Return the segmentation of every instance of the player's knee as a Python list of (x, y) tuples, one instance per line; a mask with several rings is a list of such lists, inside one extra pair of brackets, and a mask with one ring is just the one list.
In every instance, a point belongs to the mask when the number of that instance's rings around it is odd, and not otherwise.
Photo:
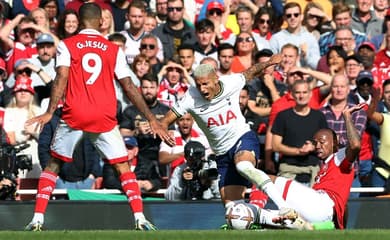
[(119, 174), (126, 173), (124, 172), (129, 172), (130, 170), (130, 169), (129, 165), (127, 161), (124, 162), (116, 163), (112, 165)]
[(249, 173), (254, 169), (255, 169), (254, 165), (249, 161), (241, 161), (237, 163), (236, 166), (237, 171), (242, 175), (246, 176)]
[(64, 162), (62, 160), (55, 158), (50, 158), (47, 165), (45, 169), (47, 171), (53, 172), (57, 174), (59, 173), (62, 166)]

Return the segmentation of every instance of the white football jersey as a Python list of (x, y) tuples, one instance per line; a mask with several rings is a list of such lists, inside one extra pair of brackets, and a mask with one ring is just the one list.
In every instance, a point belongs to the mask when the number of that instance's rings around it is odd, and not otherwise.
[(210, 101), (205, 100), (196, 87), (192, 86), (190, 87), (182, 99), (176, 103), (172, 110), (179, 116), (181, 116), (188, 112), (193, 116), (195, 121), (205, 134), (209, 142), (211, 147), (215, 154), (220, 155), (225, 153), (237, 142), (240, 137), (250, 130), (250, 128), (241, 112), (239, 105), (239, 94), (246, 82), (245, 77), (241, 74), (235, 74), (218, 77), (221, 85), (221, 92)]

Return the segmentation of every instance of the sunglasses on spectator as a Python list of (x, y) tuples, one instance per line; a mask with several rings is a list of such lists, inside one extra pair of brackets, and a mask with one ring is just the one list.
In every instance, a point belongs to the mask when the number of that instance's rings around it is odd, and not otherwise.
[(237, 40), (238, 43), (243, 42), (253, 42), (253, 38), (251, 37), (242, 38), (244, 37), (238, 37)]
[(222, 11), (219, 9), (212, 9), (209, 11), (209, 15), (214, 15), (221, 16), (222, 15)]
[(301, 14), (299, 13), (295, 13), (291, 14), (286, 14), (287, 19), (289, 19), (293, 16), (296, 18)]
[(271, 23), (271, 21), (270, 20), (260, 19), (259, 20), (259, 24), (263, 24), (267, 23), (269, 26)]
[(180, 73), (182, 73), (182, 70), (180, 68), (174, 67), (168, 67), (167, 70), (169, 72), (174, 71)]
[(323, 20), (322, 19), (322, 17), (317, 15), (309, 14), (308, 13), (308, 17), (313, 19), (314, 18), (318, 20), (319, 21)]
[(27, 32), (32, 34), (36, 32), (35, 31), (33, 28), (24, 28), (26, 29), (21, 29), (20, 32), (23, 33), (27, 33)]
[(168, 7), (167, 10), (168, 12), (172, 12), (176, 11), (177, 12), (181, 12), (183, 9), (183, 7)]
[(142, 50), (147, 49), (147, 48), (151, 50), (154, 50), (155, 49), (155, 45), (151, 44), (141, 44), (140, 47)]
[(26, 73), (29, 77), (31, 75), (32, 71), (30, 68), (26, 68), (22, 69), (16, 71), (17, 74), (21, 74)]

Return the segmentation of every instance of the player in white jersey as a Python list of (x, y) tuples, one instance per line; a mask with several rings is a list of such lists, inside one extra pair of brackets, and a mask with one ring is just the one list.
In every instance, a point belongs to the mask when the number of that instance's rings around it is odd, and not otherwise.
[(239, 108), (239, 94), (246, 81), (251, 80), (262, 71), (269, 66), (279, 63), (281, 60), (281, 55), (275, 55), (266, 63), (257, 63), (241, 74), (235, 74), (227, 76), (219, 77), (212, 66), (207, 64), (202, 64), (197, 67), (194, 72), (196, 87), (191, 86), (184, 96), (166, 115), (162, 120), (162, 124), (166, 127), (187, 112), (191, 114), (208, 139), (212, 149), (217, 156), (217, 162), (220, 179), (219, 185), (222, 199), (226, 207), (231, 206), (236, 201), (242, 201), (244, 198), (245, 191), (252, 183), (263, 190), (276, 204), (280, 208), (284, 214), (290, 214), (290, 210), (278, 192), (268, 176), (260, 170), (255, 168), (259, 153), (259, 143), (256, 134), (250, 130)]

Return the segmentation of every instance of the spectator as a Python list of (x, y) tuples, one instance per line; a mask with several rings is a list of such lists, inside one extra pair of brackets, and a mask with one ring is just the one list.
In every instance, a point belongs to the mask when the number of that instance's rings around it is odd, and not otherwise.
[(157, 26), (157, 22), (156, 15), (157, 17), (156, 13), (152, 12), (148, 12), (145, 19), (144, 26), (144, 30), (149, 33), (153, 31)]
[[(259, 128), (260, 124), (260, 119), (257, 114), (251, 111), (248, 105), (248, 104), (250, 97), (250, 87), (249, 85), (245, 85), (241, 90), (239, 98), (239, 103), (241, 112), (245, 118), (246, 119), (246, 123), (248, 123), (252, 131), (257, 132)], [(262, 159), (261, 155), (260, 159)], [(261, 139), (260, 142), (261, 144)], [(261, 154), (261, 150), (260, 153)]]
[(343, 48), (340, 46), (335, 45), (330, 47), (326, 56), (327, 56), (327, 65), (329, 66), (330, 74), (331, 75), (333, 76), (337, 74), (345, 74), (345, 61), (347, 57), (347, 55)]
[(59, 8), (59, 6), (57, 0), (41, 0), (39, 4), (39, 7), (44, 9), (47, 12), (49, 20), (49, 28), (51, 33), (56, 34), (57, 34), (57, 29), (59, 13), (60, 13)]
[(111, 6), (114, 23), (114, 30), (115, 32), (119, 32), (125, 29), (126, 15), (128, 11), (128, 8), (130, 4), (130, 2), (126, 0), (113, 0), (115, 1), (110, 1), (110, 6)]
[(177, 101), (183, 97), (189, 86), (192, 81), (188, 73), (184, 67), (180, 65), (170, 61), (163, 67), (159, 74), (161, 80), (160, 81), (158, 92), (158, 96), (157, 97), (160, 102), (168, 106), (168, 107), (172, 107)]
[(158, 41), (157, 37), (152, 34), (148, 33), (150, 34), (145, 34), (142, 39), (140, 45), (140, 50), (139, 48), (140, 53), (141, 53), (147, 56), (151, 65), (153, 75), (154, 74), (155, 75), (160, 72), (161, 68), (163, 67), (163, 63), (158, 57), (159, 48)]
[[(377, 69), (379, 74), (375, 80), (374, 84), (376, 88), (381, 87), (382, 81), (383, 81), (390, 78), (390, 58), (387, 54), (387, 53), (390, 49), (390, 28), (385, 35), (384, 43), (385, 41), (385, 48), (374, 54), (374, 65)], [(365, 58), (368, 58), (367, 61), (372, 59), (372, 54), (369, 50), (365, 50), (365, 54), (367, 57)]]
[(240, 73), (244, 71), (250, 67), (253, 66), (254, 60), (254, 54), (257, 50), (256, 45), (254, 41), (254, 39), (251, 33), (243, 32), (241, 32), (241, 33), (237, 35), (236, 41), (234, 47), (235, 51), (235, 55), (232, 61), (231, 70), (234, 73)]
[[(390, 144), (388, 135), (390, 131), (389, 130), (389, 114), (383, 112), (379, 112), (376, 110), (381, 101), (381, 98), (379, 89), (374, 89), (372, 99), (367, 112), (368, 118), (380, 125), (380, 145), (378, 153), (376, 157), (375, 162), (374, 169), (372, 173), (372, 186), (377, 187), (384, 187), (388, 183), (390, 174), (389, 168), (390, 162), (389, 155)], [(388, 111), (390, 108), (390, 80), (386, 80), (383, 84), (383, 104)]]
[[(110, 164), (106, 163), (104, 163), (102, 172), (103, 178), (102, 186), (103, 188), (112, 189), (117, 189), (122, 191), (121, 183), (120, 182), (118, 173), (115, 170)], [(125, 143), (128, 155), (128, 162), (130, 166), (131, 171), (134, 172), (134, 170), (137, 164), (137, 157), (139, 149), (138, 150), (138, 145), (137, 141), (135, 137), (131, 137), (127, 136), (123, 137), (124, 143)]]
[(288, 73), (289, 72), (291, 68), (293, 68), (297, 66), (299, 62), (299, 49), (296, 45), (289, 43), (288, 43), (283, 46), (281, 50), (282, 60), (278, 66), (276, 66), (276, 68), (279, 74), (280, 75), (276, 77), (283, 82), (287, 83)]
[(30, 17), (34, 20), (37, 25), (46, 29), (49, 30), (49, 20), (48, 13), (42, 8), (38, 8), (40, 7), (36, 8), (31, 11), (30, 10), (29, 17)]
[(282, 155), (279, 162), (279, 167), (278, 176), (282, 176), (290, 179), (294, 179), (309, 186), (313, 185), (316, 176), (319, 170), (319, 159), (313, 153), (313, 149), (310, 149), (311, 142), (310, 141), (318, 130), (328, 127), (324, 114), (318, 110), (312, 109), (309, 105), (311, 94), (310, 86), (308, 82), (301, 80), (296, 80), (292, 86), (291, 94), (296, 103), (294, 107), (280, 112), (277, 115), (271, 129), (272, 134), (272, 149)]
[(215, 30), (214, 25), (212, 21), (208, 19), (204, 19), (202, 20), (197, 22), (195, 25), (197, 41), (194, 47), (195, 51), (194, 55), (195, 59), (195, 61), (192, 67), (194, 68), (199, 65), (202, 59), (206, 57), (211, 57), (217, 60), (217, 49), (216, 45), (213, 44), (215, 38), (215, 34), (214, 32)]
[(184, 156), (186, 161), (176, 168), (173, 173), (167, 190), (164, 197), (168, 200), (208, 200), (212, 198), (216, 199), (220, 199), (220, 194), (218, 188), (218, 173), (215, 161), (211, 161), (207, 159), (204, 146), (199, 142), (191, 140), (184, 145)]
[(291, 2), (295, 2), (299, 4), (301, 9), (305, 9), (310, 3), (314, 3), (319, 5), (324, 13), (328, 16), (330, 16), (331, 15), (332, 7), (334, 4), (329, 0), (313, 0), (309, 1), (305, 0), (286, 0), (286, 4)]
[[(382, 30), (381, 34), (374, 36), (369, 40), (374, 44), (375, 48), (379, 50), (383, 50), (384, 49), (386, 45), (385, 36), (388, 30), (389, 28), (390, 30), (390, 10), (389, 8), (386, 12), (386, 14), (384, 17), (383, 21)], [(385, 2), (387, 1), (383, 1), (381, 2)]]
[(345, 72), (347, 77), (349, 81), (349, 85), (351, 90), (354, 90), (356, 87), (356, 79), (360, 71), (364, 70), (364, 68), (362, 64), (362, 61), (359, 55), (355, 54), (354, 55), (348, 56), (345, 62)]
[(147, 74), (151, 73), (151, 65), (149, 60), (147, 56), (143, 54), (139, 54), (137, 55), (136, 55), (132, 64), (131, 63), (131, 67), (133, 71), (138, 79), (142, 79), (143, 76)]
[[(333, 77), (331, 85), (331, 97), (327, 105), (320, 109), (324, 114), (328, 124), (329, 128), (335, 131), (338, 137), (339, 141), (339, 147), (343, 147), (347, 145), (348, 140), (346, 134), (346, 125), (344, 120), (342, 117), (342, 111), (350, 107), (354, 107), (352, 103), (348, 103), (348, 96), (350, 92), (349, 83), (347, 77), (343, 74), (338, 74)], [(367, 116), (364, 110), (360, 109), (352, 114), (352, 121), (358, 132), (361, 137), (366, 127)], [(359, 183), (355, 180), (353, 184), (355, 186), (359, 186)], [(358, 194), (352, 194), (352, 196), (358, 196)], [(357, 165), (354, 166), (357, 167)]]
[[(117, 113), (118, 116), (121, 116), (122, 110), (126, 108), (128, 105), (132, 104), (130, 100), (126, 97), (122, 90), (119, 82), (115, 80), (114, 79), (115, 85), (115, 91), (118, 102), (118, 107), (117, 112), (118, 110), (119, 114)], [(125, 47), (126, 39), (121, 33), (114, 33), (108, 36), (108, 40), (119, 46), (122, 50), (123, 52), (125, 51)], [(132, 70), (130, 74), (132, 81), (136, 87), (139, 87), (140, 83), (138, 78)], [(120, 120), (118, 117), (118, 122), (120, 122)]]
[(34, 101), (34, 96), (35, 92), (32, 86), (32, 79), (25, 77), (18, 77), (13, 88), (14, 95), (10, 103), (5, 110), (4, 125), (3, 125), (9, 139), (10, 144), (14, 145), (20, 143), (27, 142), (31, 146), (19, 153), (20, 154), (31, 154), (32, 158), (33, 168), (30, 172), (19, 172), (19, 178), (38, 178), (41, 172), (41, 168), (39, 162), (37, 150), (39, 133), (35, 125), (26, 125), (27, 120), (38, 115), (42, 112), (38, 105)]
[(58, 27), (57, 31), (58, 33), (58, 37), (62, 40), (77, 34), (79, 30), (79, 25), (78, 14), (75, 10), (69, 9), (66, 10), (60, 14), (58, 22)]
[(194, 45), (196, 42), (196, 38), (195, 33), (192, 27), (188, 25), (188, 23), (184, 21), (183, 17), (184, 13), (184, 0), (168, 0), (168, 6), (167, 10), (168, 12), (166, 22), (158, 26), (152, 33), (158, 37), (162, 44), (164, 51), (164, 59), (167, 60), (171, 59), (175, 54), (177, 50), (180, 45), (185, 44)]
[(77, 12), (79, 12), (79, 9), (84, 3), (93, 2), (100, 6), (101, 9), (107, 9), (111, 11), (111, 6), (106, 2), (102, 0), (85, 0), (87, 1), (81, 0), (71, 0), (73, 1), (68, 1), (66, 5), (65, 4), (65, 9), (71, 9)]
[(356, 0), (356, 7), (352, 12), (352, 20), (351, 27), (356, 30), (366, 34), (367, 38), (370, 39), (374, 36), (378, 35), (382, 32), (382, 28), (383, 20), (377, 17), (375, 13), (376, 12), (372, 10), (373, 4), (373, 0), (365, 1), (367, 0)]
[[(133, 106), (128, 106), (123, 112), (123, 118), (119, 125), (122, 136), (135, 136), (137, 140), (139, 149), (137, 165), (134, 172), (141, 190), (146, 192), (158, 190), (161, 186), (161, 177), (166, 175), (165, 166), (160, 168), (158, 158), (159, 147), (161, 143), (160, 139), (154, 137), (151, 131), (151, 128), (144, 115)], [(149, 75), (145, 75), (141, 80), (141, 94), (151, 111), (157, 119), (161, 119), (169, 109), (168, 107), (157, 100), (158, 84), (156, 79)]]
[(254, 14), (252, 10), (248, 7), (246, 6), (239, 6), (235, 13), (236, 14), (237, 22), (239, 26), (240, 33), (236, 35), (232, 34), (227, 41), (229, 43), (233, 45), (233, 44), (237, 43), (237, 39), (240, 34), (245, 32), (245, 33), (250, 34), (253, 39), (253, 41), (258, 50), (261, 50), (265, 48), (269, 48), (270, 46), (268, 41), (266, 40), (253, 30), (254, 18)]
[(108, 9), (103, 9), (102, 12), (102, 23), (100, 29), (100, 33), (101, 31), (102, 35), (107, 37), (109, 35), (113, 33), (114, 33), (114, 27), (115, 29), (113, 17), (111, 11), (107, 10)]
[(184, 67), (189, 75), (192, 75), (195, 61), (195, 54), (194, 45), (184, 44), (183, 44), (178, 47), (177, 51), (179, 63)]
[[(36, 26), (33, 19), (28, 17), (24, 17), (24, 15), (20, 14), (13, 19), (0, 29), (0, 41), (1, 47), (3, 51), (7, 56), (6, 60), (7, 66), (7, 73), (11, 74), (13, 67), (17, 60), (24, 58), (29, 58), (38, 52), (35, 47), (36, 30), (32, 27)], [(12, 32), (16, 28), (15, 37), (16, 41), (10, 38)]]
[(120, 31), (126, 38), (126, 47), (125, 54), (129, 65), (133, 62), (135, 56), (139, 54), (140, 43), (142, 38), (146, 33), (144, 29), (144, 23), (146, 15), (146, 11), (145, 4), (141, 1), (136, 0), (130, 3), (127, 14), (127, 19), (130, 24), (130, 28), (126, 30)]
[[(207, 5), (206, 14), (206, 18), (212, 21), (214, 25), (215, 31), (215, 39), (214, 43), (219, 44), (226, 40), (231, 36), (232, 32), (228, 27), (227, 29), (225, 25), (226, 19), (226, 14), (227, 14), (225, 10), (224, 3), (223, 3), (216, 1), (210, 1)], [(202, 19), (198, 19), (199, 22)]]
[(218, 75), (222, 76), (223, 75), (229, 75), (232, 73), (231, 69), (233, 61), (234, 55), (234, 48), (231, 44), (227, 43), (223, 43), (218, 46), (218, 51), (217, 49), (219, 65)]
[(385, 0), (373, 0), (373, 7), (376, 17), (382, 20), (384, 19), (387, 13), (389, 6), (389, 2)]
[(318, 64), (317, 69), (317, 70), (328, 73), (331, 73), (327, 60), (327, 54), (329, 53), (329, 49), (332, 47), (337, 46), (341, 46), (345, 52), (347, 56), (353, 55), (357, 49), (353, 35), (352, 29), (349, 27), (344, 26), (337, 28), (335, 31), (335, 45), (331, 46), (328, 47), (327, 52), (328, 53), (323, 56), (322, 56)]
[(287, 22), (287, 28), (278, 32), (274, 34), (270, 40), (270, 44), (271, 50), (275, 53), (279, 53), (284, 45), (288, 43), (294, 44), (300, 48), (300, 62), (301, 66), (308, 66), (312, 68), (316, 68), (320, 57), (318, 42), (313, 35), (308, 32), (302, 28), (302, 21), (303, 19), (301, 7), (295, 2), (291, 2), (284, 6), (285, 14), (284, 12), (285, 19)]
[(7, 79), (6, 65), (5, 61), (1, 58), (0, 59), (0, 102), (0, 108), (3, 108), (7, 106), (10, 102), (12, 98), (12, 88), (8, 87), (5, 83), (5, 82)]
[[(266, 68), (260, 76), (256, 76), (256, 78), (248, 84), (251, 86), (250, 91), (250, 98), (248, 103), (248, 107), (260, 117), (262, 123), (267, 124), (269, 115), (271, 110), (271, 106), (273, 102), (277, 101), (287, 90), (287, 85), (275, 79), (275, 66), (271, 66)], [(256, 53), (256, 61), (259, 63), (264, 63), (268, 61), (274, 53), (269, 49), (264, 49)]]
[[(358, 185), (365, 187), (370, 187), (371, 185), (370, 179), (371, 179), (373, 152), (372, 136), (379, 127), (376, 123), (371, 121), (367, 121), (364, 132), (361, 136), (361, 149), (359, 155), (359, 163), (358, 172), (356, 178), (356, 183), (361, 183)], [(366, 112), (369, 104), (372, 100), (371, 92), (373, 92), (373, 87), (374, 81), (372, 73), (368, 71), (362, 70), (358, 75), (356, 81), (356, 90), (351, 91), (350, 98), (351, 102), (356, 105), (360, 104), (364, 104), (363, 108)], [(365, 196), (363, 193), (359, 196)]]
[(259, 8), (259, 9), (254, 18), (253, 30), (258, 33), (261, 37), (268, 41), (270, 40), (273, 33), (277, 31), (279, 31), (276, 18), (274, 16), (272, 9), (267, 7), (262, 7), (264, 8)]
[[(317, 87), (317, 82), (311, 80), (311, 83), (316, 83), (314, 88), (312, 85), (311, 96), (309, 104), (310, 108), (318, 109), (323, 105), (325, 100), (329, 93), (331, 78), (328, 74), (317, 71), (311, 69), (294, 67), (290, 69), (290, 71), (287, 75), (287, 82), (289, 91), (291, 90), (293, 85), (297, 80), (301, 80), (305, 79), (307, 82), (311, 78), (324, 83), (321, 87)], [(295, 106), (295, 101), (291, 94), (291, 92), (288, 92), (285, 94), (272, 104), (271, 111), (269, 116), (268, 125), (265, 142), (265, 167), (267, 172), (274, 174), (276, 174), (277, 165), (275, 167), (275, 161), (272, 157), (272, 134), (271, 132), (272, 126), (278, 113), (282, 111)]]
[(177, 166), (181, 165), (185, 162), (184, 153), (184, 147), (188, 142), (192, 141), (196, 141), (201, 143), (205, 147), (206, 153), (205, 157), (207, 158), (212, 152), (208, 142), (204, 135), (201, 131), (194, 128), (194, 121), (192, 116), (188, 113), (179, 118), (176, 122), (176, 128), (174, 132), (175, 144), (174, 146), (170, 146), (164, 142), (161, 143), (159, 153), (159, 160), (160, 164), (165, 165), (169, 164), (169, 168), (170, 170), (168, 176), (171, 176)]
[[(15, 85), (16, 79), (21, 76), (30, 78), (32, 80), (31, 84), (34, 89), (36, 88), (40, 90), (39, 95), (37, 94), (36, 95), (39, 101), (43, 99), (44, 97), (48, 95), (48, 90), (49, 92), (52, 79), (41, 66), (40, 62), (36, 65), (32, 63), (26, 59), (20, 59), (15, 63), (13, 75), (12, 73), (6, 82), (9, 87), (13, 87)], [(40, 56), (44, 55), (45, 49), (39, 48)], [(54, 51), (54, 46), (55, 45), (51, 46), (51, 50)], [(41, 42), (40, 46), (45, 43)], [(46, 41), (41, 38), (42, 41)], [(47, 57), (42, 57), (45, 58)]]
[[(332, 15), (334, 21), (337, 29), (342, 27), (346, 27), (350, 28), (352, 21), (351, 11), (350, 7), (346, 4), (342, 2), (338, 2), (333, 4)], [(335, 44), (335, 31), (331, 31), (325, 33), (321, 35), (319, 41), (320, 51), (321, 57), (327, 53), (328, 47)], [(352, 28), (353, 36), (355, 40), (356, 46), (358, 46), (365, 41), (367, 41), (367, 36), (363, 33), (356, 30)]]
[(318, 41), (319, 39), (321, 34), (328, 30), (332, 29), (330, 17), (325, 14), (327, 13), (324, 13), (323, 9), (320, 4), (320, 3), (313, 2), (309, 2), (304, 9), (304, 16), (302, 25), (303, 25), (305, 29), (313, 35), (317, 40)]
[(158, 26), (165, 23), (167, 21), (168, 15), (168, 9), (167, 11), (168, 4), (168, 0), (156, 0), (155, 2), (156, 14), (157, 14), (156, 18), (158, 25)]
[[(59, 177), (56, 182), (56, 188), (61, 189), (92, 189), (95, 185), (95, 179), (101, 176), (101, 168), (100, 163), (101, 159), (97, 151), (87, 137), (85, 138), (77, 145), (72, 157), (72, 162), (66, 163), (62, 166), (59, 175)], [(46, 168), (50, 158), (50, 145), (52, 141), (55, 130), (60, 121), (62, 110), (62, 108), (58, 108), (50, 122), (45, 125), (39, 136), (38, 151), (40, 164), (42, 169)]]

